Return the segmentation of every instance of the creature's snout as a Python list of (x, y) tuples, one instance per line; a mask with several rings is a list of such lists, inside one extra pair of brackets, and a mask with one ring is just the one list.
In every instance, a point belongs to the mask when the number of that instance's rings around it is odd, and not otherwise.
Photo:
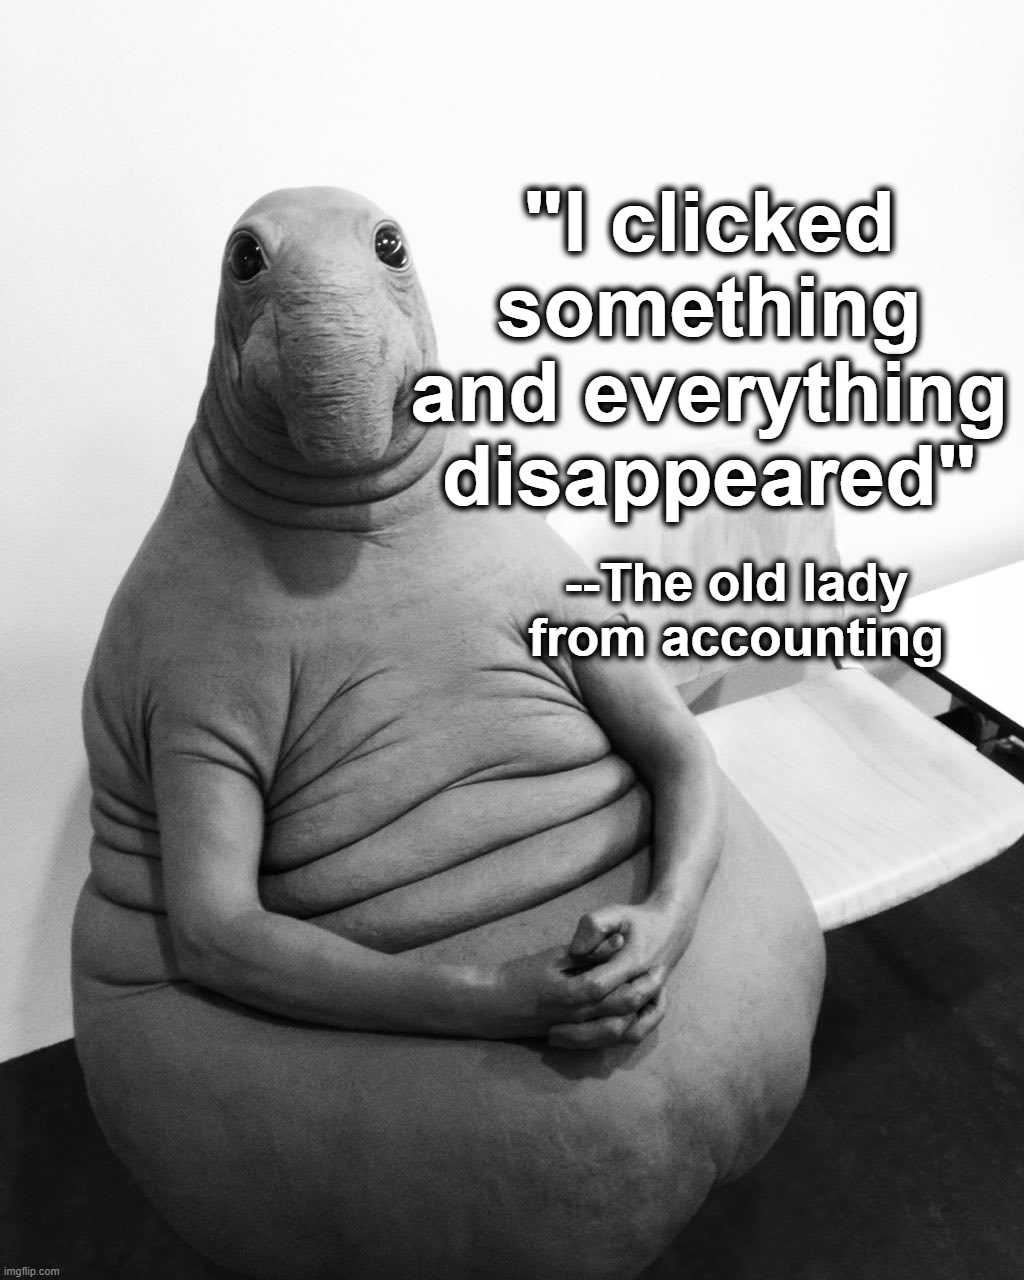
[(386, 303), (342, 290), (329, 299), (320, 292), (315, 299), (296, 305), (279, 304), (275, 321), (279, 358), (278, 401), (287, 431), (296, 449), (309, 461), (340, 469), (357, 471), (373, 467), (387, 458), (400, 422), (396, 422), (396, 401), (423, 358), (403, 317), (394, 315)]

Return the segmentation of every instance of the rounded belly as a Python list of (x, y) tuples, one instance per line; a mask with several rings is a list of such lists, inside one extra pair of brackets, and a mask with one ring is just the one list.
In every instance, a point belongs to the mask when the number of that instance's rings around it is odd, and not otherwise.
[[(395, 1280), (413, 1274), (548, 1280), (568, 1275), (604, 1280), (634, 1276), (667, 1244), (719, 1178), (735, 1175), (759, 1156), (776, 1135), (801, 1094), (822, 979), (821, 939), (805, 895), (782, 852), (742, 800), (733, 795), (726, 846), (689, 949), (670, 979), (668, 1011), (661, 1026), (640, 1046), (588, 1053), (548, 1050), (543, 1043), (510, 1043), (355, 1033), (267, 1018), (179, 983), (77, 1010), (80, 1052), (94, 1103), (107, 1136), (172, 1223), (202, 1251), (248, 1275), (318, 1277), (335, 1273), (339, 1258), (355, 1280)], [(647, 859), (642, 852), (544, 904), (422, 947), (424, 960), (446, 954), (495, 959), (567, 939), (579, 909), (643, 892)]]
[[(294, 897), (283, 908), (359, 942), (386, 951), (408, 950), (517, 915), (593, 884), (634, 858), (650, 839), (651, 807), (647, 790), (629, 777), (623, 790), (621, 773), (612, 792), (568, 818), (564, 802), (552, 820), (553, 806), (526, 806), (525, 814), (509, 808), (495, 824), (478, 811), (470, 794), (459, 795), (438, 840), (413, 853), (404, 863), (394, 853), (388, 828), (378, 835), (386, 850), (373, 892), (360, 894), (345, 875), (348, 850), (323, 861), (341, 864), (326, 868), (319, 885), (303, 899)], [(265, 905), (280, 908), (277, 885), (264, 876), (260, 888)], [(507, 842), (509, 816), (533, 831)], [(341, 904), (325, 911), (325, 903), (341, 898)]]

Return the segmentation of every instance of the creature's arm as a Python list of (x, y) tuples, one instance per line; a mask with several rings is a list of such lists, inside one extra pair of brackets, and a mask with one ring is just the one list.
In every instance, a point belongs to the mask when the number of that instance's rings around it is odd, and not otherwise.
[[(546, 1035), (551, 1026), (594, 1004), (580, 964), (559, 948), (494, 969), (475, 965), (429, 962), (416, 955), (385, 954), (333, 934), (314, 924), (263, 909), (258, 892), (258, 869), (264, 823), (262, 795), (256, 783), (243, 772), (191, 752), (154, 752), (154, 783), (159, 820), (166, 906), (178, 967), (186, 979), (273, 1014), (355, 1029), (504, 1038)], [(636, 997), (624, 991), (602, 1006), (606, 1015), (625, 1015), (633, 1009)]]
[[(593, 994), (607, 997), (623, 984), (645, 983), (652, 996), (622, 1038), (641, 1039), (659, 1020), (664, 1008), (664, 982), (690, 941), (724, 841), (726, 817), (721, 775), (709, 742), (693, 716), (662, 674), (645, 663), (593, 659), (576, 661), (574, 669), (584, 701), (618, 753), (631, 764), (650, 791), (653, 804), (652, 871), (647, 900), (641, 905), (611, 905), (581, 917), (569, 951), (580, 962), (605, 961), (589, 973)], [(601, 1018), (580, 1019), (577, 1013), (566, 1024), (553, 1029), (551, 1040), (568, 1048), (606, 1042)]]

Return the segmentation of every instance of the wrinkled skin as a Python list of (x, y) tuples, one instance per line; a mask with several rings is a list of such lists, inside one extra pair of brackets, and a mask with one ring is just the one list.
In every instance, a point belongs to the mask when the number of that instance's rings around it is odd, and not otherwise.
[[(802, 888), (777, 844), (734, 792), (724, 849), (689, 948), (669, 980), (666, 1018), (641, 1045), (573, 1054), (530, 1044), (359, 1033), (266, 1016), (182, 980), (164, 910), (154, 774), (178, 755), (215, 761), (260, 786), (266, 815), (259, 888), (266, 908), (302, 917), (383, 951), (416, 951), (422, 958), (498, 962), (567, 943), (583, 911), (644, 898), (649, 871), (650, 800), (584, 706), (568, 665), (531, 658), (522, 631), (531, 615), (566, 616), (562, 583), (579, 571), (574, 557), (539, 519), (505, 512), (452, 512), (438, 495), (442, 436), (411, 421), (408, 387), (436, 359), (431, 326), (413, 268), (388, 266), (373, 251), (382, 212), (350, 193), (319, 189), (276, 193), (252, 206), (229, 237), (208, 386), (169, 497), (110, 608), (85, 691), (84, 720), (94, 791), (93, 873), (80, 901), (74, 937), (76, 1039), (94, 1106), (110, 1142), (174, 1226), (209, 1256), (254, 1277), (595, 1277), (635, 1276), (662, 1250), (718, 1180), (739, 1174), (772, 1142), (801, 1094), (822, 979), (821, 939)], [(232, 246), (243, 232), (263, 246), (265, 268), (243, 282), (232, 275)]]
[(373, 254), (373, 231), (388, 221), (371, 203), (327, 187), (273, 193), (249, 207), (229, 236), (228, 249), (239, 234), (251, 233), (261, 245), (266, 267), (245, 283), (233, 281), (228, 261), (217, 310), (216, 337), (202, 409), (209, 434), (240, 474), (283, 499), (343, 507), (404, 489), (437, 458), (443, 440), (413, 421), (408, 410), (412, 380), (436, 362), (434, 333), (417, 277), (411, 267), (389, 269)]

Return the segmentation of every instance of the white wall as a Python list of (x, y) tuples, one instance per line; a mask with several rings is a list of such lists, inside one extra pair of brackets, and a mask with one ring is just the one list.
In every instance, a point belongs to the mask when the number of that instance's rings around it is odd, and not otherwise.
[[(649, 199), (658, 186), (698, 183), (720, 199), (766, 182), (798, 199), (851, 200), (886, 182), (899, 192), (900, 251), (882, 273), (923, 287), (928, 311), (924, 360), (962, 370), (977, 364), (1019, 372), (1022, 213), (1020, 36), (1012, 3), (709, 4), (701, 5), (306, 3), (67, 4), (8, 5), (0, 45), (4, 178), (0, 217), (4, 318), (0, 621), (0, 798), (5, 836), (0, 923), (0, 1059), (70, 1034), (66, 969), (69, 917), (84, 870), (88, 823), (77, 713), (80, 686), (106, 603), (163, 495), (204, 379), (222, 238), (237, 213), (264, 189), (320, 182), (353, 187), (392, 207), (408, 228), (434, 312), (444, 360), (452, 369), (533, 363), (492, 335), (493, 297), (502, 283), (647, 278), (647, 268), (597, 253), (570, 265), (559, 255), (554, 229), (523, 217), (518, 198), (524, 184), (584, 183), (596, 210), (630, 195)], [(919, 587), (1024, 555), (1020, 509), (1021, 435), (1012, 431), (971, 476), (948, 486), (941, 507), (925, 517), (885, 514), (843, 523), (848, 546), (919, 567)], [(614, 352), (583, 346), (574, 359), (613, 363)], [(693, 264), (668, 262), (661, 274), (685, 281)], [(684, 357), (664, 350), (648, 354), (655, 369)], [(724, 274), (719, 262), (700, 266), (706, 278)]]

